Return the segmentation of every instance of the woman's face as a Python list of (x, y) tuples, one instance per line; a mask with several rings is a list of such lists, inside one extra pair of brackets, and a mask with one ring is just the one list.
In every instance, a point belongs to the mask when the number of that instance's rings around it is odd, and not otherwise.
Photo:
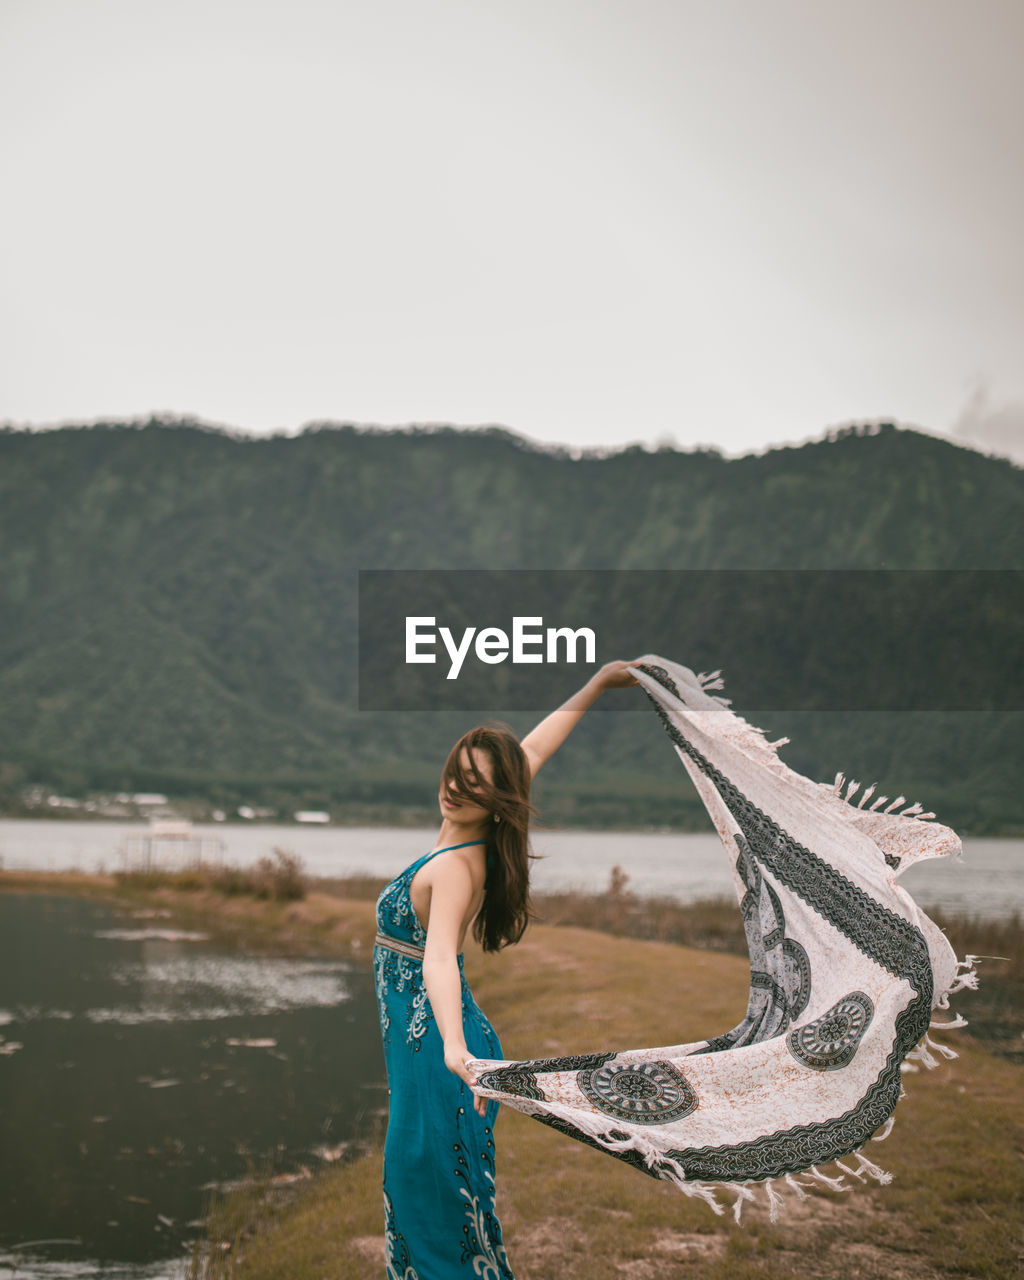
[[(462, 825), (473, 825), (492, 820), (490, 811), (485, 805), (451, 794), (442, 778), (439, 794), (439, 804), (442, 816)], [(489, 755), (480, 748), (469, 749), (464, 747), (459, 758), (460, 765), (472, 792), (478, 791), (481, 783), (487, 785), (493, 783), (493, 766)]]

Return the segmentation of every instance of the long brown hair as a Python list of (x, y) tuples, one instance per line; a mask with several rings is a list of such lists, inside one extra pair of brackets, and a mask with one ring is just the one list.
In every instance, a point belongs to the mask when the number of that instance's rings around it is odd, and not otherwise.
[[(529, 852), (529, 824), (535, 810), (529, 799), (531, 772), (525, 753), (510, 727), (497, 721), (468, 730), (451, 749), (442, 774), (442, 787), (457, 799), (484, 806), (498, 819), (490, 824), (486, 847), (487, 873), (483, 904), (473, 924), (473, 935), (486, 951), (497, 951), (520, 940), (532, 915), (529, 897), (529, 861), (535, 856)], [(461, 759), (464, 750), (482, 749), (491, 760), (493, 779), (489, 785), (482, 777), (474, 781), (467, 777)]]

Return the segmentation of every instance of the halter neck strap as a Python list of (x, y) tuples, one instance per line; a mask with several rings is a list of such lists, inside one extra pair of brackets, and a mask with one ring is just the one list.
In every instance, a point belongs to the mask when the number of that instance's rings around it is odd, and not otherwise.
[(482, 844), (486, 844), (487, 840), (474, 840), (432, 851), (426, 856), (431, 856), (456, 849), (473, 845)]

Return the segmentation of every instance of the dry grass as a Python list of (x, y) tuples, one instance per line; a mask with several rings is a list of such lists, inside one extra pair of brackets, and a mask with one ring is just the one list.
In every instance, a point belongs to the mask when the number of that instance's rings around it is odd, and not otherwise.
[(254, 866), (245, 868), (229, 864), (200, 863), (196, 866), (176, 871), (156, 869), (115, 872), (115, 881), (126, 888), (149, 889), (164, 887), (185, 891), (214, 890), (227, 896), (248, 895), (256, 898), (290, 901), (306, 897), (308, 882), (300, 857), (279, 848), (273, 848), (272, 857), (262, 857)]
[(1019, 914), (1002, 921), (985, 920), (969, 915), (953, 915), (935, 910), (930, 916), (946, 933), (959, 956), (970, 954), (984, 958), (979, 963), (980, 982), (978, 991), (964, 992), (958, 999), (962, 1012), (970, 1020), (970, 1036), (999, 1054), (1024, 1066), (1024, 928)]

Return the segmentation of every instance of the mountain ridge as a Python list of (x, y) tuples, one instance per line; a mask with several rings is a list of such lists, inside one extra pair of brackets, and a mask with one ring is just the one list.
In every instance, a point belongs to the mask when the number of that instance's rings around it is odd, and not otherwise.
[[(316, 424), (297, 436), (237, 437), (191, 420), (0, 431), (0, 759), (5, 769), (0, 805), (31, 780), (62, 784), (78, 776), (123, 783), (189, 777), (193, 788), (220, 794), (231, 778), (263, 778), (266, 789), (337, 804), (387, 803), (387, 786), (407, 796), (406, 779), (426, 789), (465, 716), (371, 718), (354, 710), (356, 583), (359, 568), (451, 569), (1018, 568), (1024, 561), (1020, 467), (925, 435), (876, 424), (816, 442), (730, 459), (712, 451), (629, 448), (595, 456), (539, 447), (501, 428), (368, 428)], [(629, 813), (628, 794), (642, 776), (673, 777), (664, 744), (631, 723), (615, 728), (631, 764), (617, 767), (611, 731), (599, 715), (584, 723), (549, 785), (554, 814), (579, 811), (588, 752)], [(976, 828), (996, 803), (1001, 826), (1024, 821), (1003, 783), (982, 807), (968, 802), (981, 777), (1003, 775), (1000, 760), (972, 761), (972, 776), (946, 780), (932, 732), (922, 731), (919, 755), (911, 739), (903, 749), (926, 788), (945, 789)], [(837, 739), (818, 725), (798, 759), (819, 772)]]

